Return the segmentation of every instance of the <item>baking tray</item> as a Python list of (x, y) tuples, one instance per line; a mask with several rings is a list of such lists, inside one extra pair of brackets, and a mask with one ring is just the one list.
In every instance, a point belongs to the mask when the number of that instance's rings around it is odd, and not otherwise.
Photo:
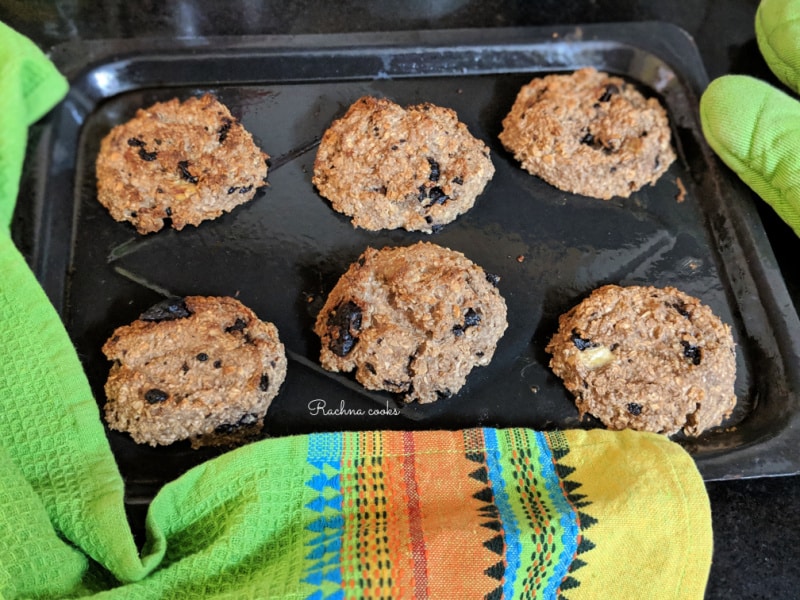
[[(30, 150), (23, 189), (27, 197), (20, 221), (34, 270), (67, 326), (100, 405), (109, 364), (99, 349), (115, 327), (129, 322), (166, 295), (233, 295), (277, 326), (289, 356), (288, 377), (267, 415), (267, 436), (349, 429), (448, 429), (470, 427), (588, 428), (601, 426), (590, 418), (580, 421), (570, 395), (548, 368), (544, 348), (562, 313), (603, 283), (673, 285), (707, 303), (732, 328), (737, 347), (736, 408), (724, 427), (692, 440), (679, 438), (707, 480), (788, 474), (798, 472), (798, 319), (749, 193), (706, 147), (700, 131), (696, 105), (708, 78), (693, 42), (681, 29), (661, 23), (565, 27), (169, 40), (106, 40), (57, 46), (51, 57), (72, 82), (69, 94), (43, 124)], [(509, 306), (508, 327), (490, 366), (474, 369), (460, 393), (429, 405), (401, 405), (393, 395), (365, 391), (348, 375), (326, 373), (317, 365), (319, 342), (312, 330), (314, 318), (336, 280), (367, 246), (410, 245), (424, 239), (461, 251), (487, 271), (502, 276), (498, 288)], [(403, 105), (427, 101), (455, 109), (470, 131), (489, 145), (497, 172), (472, 210), (434, 235), (396, 231), (370, 232), (355, 228), (318, 195), (310, 181), (316, 145), (325, 128), (355, 100), (365, 94), (386, 96)], [(201, 227), (138, 236), (129, 224), (115, 223), (96, 200), (94, 163), (101, 138), (114, 126), (153, 102), (211, 92), (227, 104), (271, 158), (269, 184), (253, 201)], [(678, 159), (658, 182), (624, 199), (605, 201), (564, 193), (523, 171), (496, 139), (519, 88), (535, 75), (572, 70), (588, 65), (625, 77), (668, 108)], [(186, 443), (157, 448), (135, 445), (125, 433), (107, 432), (127, 486), (127, 501), (145, 503), (166, 482), (221, 450), (191, 451)]]

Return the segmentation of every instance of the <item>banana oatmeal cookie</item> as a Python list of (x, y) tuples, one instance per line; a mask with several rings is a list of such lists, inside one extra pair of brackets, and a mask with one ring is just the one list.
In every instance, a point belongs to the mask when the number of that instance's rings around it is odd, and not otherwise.
[(654, 184), (675, 160), (667, 114), (656, 98), (646, 98), (632, 85), (621, 78), (588, 67), (569, 74), (549, 75), (534, 79), (521, 89), (509, 113), (504, 119), (499, 139), (528, 172), (565, 191), (603, 199), (626, 197), (648, 184)]
[(165, 301), (150, 308), (131, 324), (117, 328), (103, 347), (103, 352), (113, 363), (105, 387), (106, 396), (105, 417), (111, 429), (128, 432), (138, 444), (167, 445), (179, 440), (190, 440), (193, 446), (234, 444), (254, 437), (261, 432), (265, 415), (286, 376), (287, 359), (275, 325), (259, 320), (255, 313), (234, 298), (189, 296)]
[(610, 429), (638, 429), (671, 435), (682, 429), (688, 436), (696, 436), (709, 428), (720, 425), (730, 414), (736, 402), (734, 387), (736, 375), (735, 347), (730, 328), (697, 299), (671, 287), (629, 286), (606, 285), (597, 289), (587, 298), (559, 318), (559, 328), (545, 349), (551, 354), (550, 367), (574, 396), (581, 417), (587, 413), (594, 415)]
[(385, 98), (362, 97), (353, 104), (342, 118), (335, 121), (324, 133), (315, 160), (313, 182), (321, 195), (330, 201), (334, 209), (352, 218), (352, 225), (370, 230), (403, 228), (410, 231), (434, 232), (470, 209), (494, 173), (488, 147), (481, 141), (473, 137), (454, 111), (428, 103), (404, 108)]
[(330, 371), (355, 372), (356, 379), (366, 388), (403, 394), (406, 401), (432, 402), (441, 397), (456, 394), (466, 382), (466, 377), (474, 367), (488, 365), (506, 328), (506, 304), (496, 287), (500, 277), (486, 273), (461, 253), (430, 243), (420, 242), (407, 247), (368, 248), (338, 281), (317, 317), (315, 331), (321, 339), (321, 365)]
[(215, 218), (252, 199), (258, 188), (266, 184), (268, 156), (256, 146), (251, 134), (233, 117), (228, 108), (210, 94), (180, 102), (177, 98), (138, 110), (132, 119), (115, 127), (103, 138), (96, 162), (98, 200), (116, 221), (129, 221), (142, 234), (158, 231), (168, 223), (177, 230)]

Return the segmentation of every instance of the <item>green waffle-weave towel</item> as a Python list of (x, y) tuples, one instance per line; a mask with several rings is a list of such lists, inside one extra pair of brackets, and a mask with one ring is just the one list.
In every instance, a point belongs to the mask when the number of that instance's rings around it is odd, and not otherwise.
[(192, 469), (160, 490), (147, 511), (145, 548), (138, 550), (126, 518), (123, 481), (110, 450), (96, 401), (64, 327), (11, 238), (9, 224), (16, 199), (28, 127), (64, 96), (68, 84), (32, 43), (0, 23), (0, 421), (0, 598), (106, 598), (157, 599), (202, 598), (569, 598), (702, 598), (709, 572), (712, 546), (710, 510), (703, 482), (689, 454), (663, 436), (636, 432), (576, 431), (542, 433), (524, 429), (475, 428), (458, 431), (324, 433), (263, 440), (234, 450)]

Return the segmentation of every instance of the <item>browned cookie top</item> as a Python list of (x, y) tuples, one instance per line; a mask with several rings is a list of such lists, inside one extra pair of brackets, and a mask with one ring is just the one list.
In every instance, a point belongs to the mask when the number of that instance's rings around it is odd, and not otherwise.
[(604, 199), (628, 196), (645, 185), (655, 183), (676, 158), (670, 144), (670, 129), (666, 112), (655, 98), (645, 99), (635, 87), (624, 80), (590, 68), (585, 68), (566, 75), (550, 75), (534, 79), (521, 89), (509, 113), (504, 119), (500, 140), (528, 172), (538, 176), (561, 190)]
[(720, 423), (731, 413), (736, 401), (734, 387), (736, 375), (735, 348), (730, 328), (697, 299), (671, 287), (629, 286), (608, 285), (597, 289), (586, 299), (559, 318), (559, 328), (545, 349), (552, 355), (550, 366), (574, 395), (580, 414), (591, 413), (612, 429), (630, 428), (672, 434), (682, 429), (692, 437)]
[(322, 342), (321, 363), (327, 370), (349, 372), (355, 370), (356, 379), (367, 388), (402, 393), (407, 401), (431, 402), (460, 391), (474, 365), (488, 365), (507, 326), (505, 302), (495, 286), (499, 278), (486, 273), (461, 253), (434, 244), (421, 242), (408, 247), (368, 248), (340, 279), (330, 294), (316, 321), (315, 330)]
[(321, 195), (330, 201), (334, 209), (351, 217), (353, 225), (370, 230), (404, 228), (410, 231), (433, 232), (470, 209), (494, 173), (487, 146), (472, 136), (453, 110), (428, 103), (404, 108), (387, 99), (364, 97), (355, 102), (341, 119), (336, 120), (324, 134), (315, 159), (313, 182)]
[(187, 225), (197, 225), (204, 220), (213, 219), (252, 199), (259, 187), (265, 185), (268, 156), (256, 146), (251, 135), (231, 114), (228, 108), (211, 95), (192, 97), (181, 103), (177, 98), (138, 110), (134, 118), (113, 128), (102, 141), (96, 164), (98, 199), (116, 221), (130, 221), (142, 235), (163, 228), (165, 219), (170, 219), (173, 228), (180, 230)]
[(191, 296), (160, 303), (144, 313), (134, 323), (117, 328), (102, 348), (104, 353), (113, 363), (105, 387), (106, 396), (105, 415), (111, 429), (129, 432), (136, 442), (157, 445), (187, 439), (197, 442), (205, 437), (212, 444), (214, 435), (226, 435), (238, 427), (260, 430), (267, 410), (285, 378), (287, 365), (284, 349), (274, 325), (260, 320), (251, 310), (234, 298)]

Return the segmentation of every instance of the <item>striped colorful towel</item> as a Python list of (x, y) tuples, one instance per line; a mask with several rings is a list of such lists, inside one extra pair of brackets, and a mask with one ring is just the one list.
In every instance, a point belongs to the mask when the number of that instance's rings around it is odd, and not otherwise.
[(460, 431), (330, 433), (262, 440), (208, 461), (161, 489), (148, 509), (144, 548), (138, 549), (126, 515), (123, 482), (106, 438), (97, 404), (64, 327), (10, 237), (8, 226), (16, 198), (28, 127), (66, 92), (66, 83), (34, 45), (0, 23), (0, 417), (0, 600), (97, 597), (106, 599), (261, 598), (455, 598), (702, 598), (710, 568), (712, 541), (709, 505), (703, 482), (691, 458), (677, 445), (658, 435), (628, 432), (580, 431), (541, 433), (523, 429), (472, 429)]

